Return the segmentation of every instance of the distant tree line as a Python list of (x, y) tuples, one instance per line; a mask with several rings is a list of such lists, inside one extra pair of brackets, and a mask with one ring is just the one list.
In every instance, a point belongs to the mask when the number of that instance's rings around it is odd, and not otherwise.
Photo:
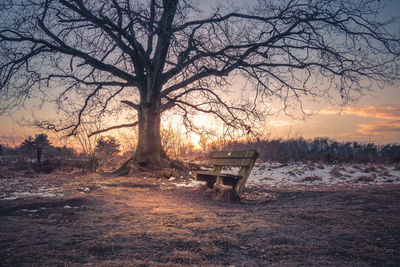
[[(34, 135), (36, 137), (29, 136), (22, 141), (17, 147), (13, 148), (3, 144), (0, 144), (0, 155), (7, 156), (16, 156), (20, 153), (26, 158), (32, 158), (36, 157), (38, 149), (42, 150), (43, 155), (47, 157), (68, 156), (77, 156), (78, 154), (73, 148), (65, 146), (53, 146), (49, 140), (47, 135), (43, 133)], [(96, 145), (94, 150), (98, 158), (99, 157), (110, 157), (114, 156), (120, 152), (120, 146), (119, 142), (115, 137), (109, 136), (102, 136), (96, 141)]]
[(63, 166), (71, 165), (81, 168), (86, 168), (94, 172), (100, 165), (105, 166), (111, 166), (119, 160), (120, 146), (119, 142), (114, 136), (102, 136), (96, 140), (95, 145), (93, 149), (93, 153), (78, 153), (73, 148), (65, 146), (54, 146), (50, 141), (47, 135), (43, 133), (34, 135), (34, 137), (30, 136), (26, 138), (19, 144), (14, 147), (0, 143), (0, 163), (4, 164), (11, 163), (16, 163), (24, 165), (26, 163), (31, 164), (34, 169), (40, 171), (45, 167), (47, 171)]
[(237, 150), (256, 149), (260, 154), (259, 158), (263, 161), (277, 161), (281, 162), (296, 161), (316, 161), (331, 162), (335, 161), (340, 162), (385, 162), (396, 163), (400, 162), (400, 144), (376, 145), (372, 143), (346, 142), (339, 142), (329, 138), (323, 137), (318, 138), (310, 139), (299, 138), (286, 140), (278, 139), (273, 140), (241, 141), (231, 141), (220, 147), (219, 150)]
[[(259, 159), (262, 161), (275, 161), (279, 162), (300, 161), (345, 162), (373, 162), (400, 163), (400, 144), (394, 144), (378, 145), (371, 143), (349, 142), (341, 142), (325, 137), (320, 137), (312, 139), (301, 138), (284, 140), (283, 139), (240, 141), (227, 140), (222, 136), (216, 136), (212, 139), (208, 137), (202, 145), (203, 152), (199, 151), (189, 144), (184, 143), (183, 139), (177, 137), (177, 133), (163, 134), (163, 140), (170, 143), (169, 156), (174, 158), (181, 159), (191, 155), (197, 158), (201, 158), (215, 150), (227, 150), (231, 151), (238, 150), (256, 149), (260, 154)], [(41, 133), (36, 135), (27, 137), (19, 146), (12, 148), (4, 144), (0, 144), (0, 156), (16, 156), (21, 162), (25, 159), (34, 159), (37, 155), (37, 150), (39, 147), (44, 158), (59, 157), (75, 157), (79, 156), (74, 149), (65, 146), (59, 147), (52, 145), (46, 134)], [(82, 155), (84, 158), (93, 159), (96, 166), (108, 163), (113, 165), (115, 160), (122, 160), (123, 156), (118, 156), (121, 151), (120, 146), (120, 141), (112, 136), (103, 136), (95, 141), (95, 146), (93, 150), (93, 155)]]
[(38, 149), (40, 149), (42, 155), (47, 157), (68, 156), (74, 156), (76, 152), (72, 148), (64, 146), (53, 146), (49, 140), (47, 135), (43, 133), (34, 135), (36, 137), (29, 136), (22, 141), (21, 144), (13, 148), (3, 144), (0, 145), (2, 147), (0, 155), (5, 156), (14, 156), (26, 158), (36, 158)]

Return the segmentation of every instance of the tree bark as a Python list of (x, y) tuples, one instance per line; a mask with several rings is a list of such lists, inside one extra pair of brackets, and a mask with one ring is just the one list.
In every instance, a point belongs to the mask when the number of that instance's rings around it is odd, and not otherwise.
[(138, 140), (137, 147), (135, 153), (134, 160), (138, 161), (142, 161), (150, 163), (157, 163), (164, 158), (168, 158), (162, 146), (161, 139), (160, 131), (161, 117), (161, 100), (158, 98), (143, 104), (139, 104), (138, 115)]

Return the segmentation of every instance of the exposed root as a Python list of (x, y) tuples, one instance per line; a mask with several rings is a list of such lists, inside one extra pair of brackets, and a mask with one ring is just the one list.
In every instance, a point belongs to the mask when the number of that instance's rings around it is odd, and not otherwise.
[(146, 177), (161, 178), (168, 179), (172, 177), (187, 177), (189, 174), (189, 167), (183, 162), (177, 160), (167, 159), (162, 159), (158, 162), (144, 161), (138, 161), (131, 158), (125, 162), (122, 166), (113, 172), (114, 175), (119, 176), (133, 175), (141, 177), (146, 176)]

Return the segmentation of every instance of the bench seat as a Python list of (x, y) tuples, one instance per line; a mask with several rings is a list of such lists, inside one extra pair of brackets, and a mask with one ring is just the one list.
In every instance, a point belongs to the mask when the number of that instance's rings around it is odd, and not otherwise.
[(208, 171), (198, 171), (197, 173), (196, 171), (197, 179), (197, 180), (204, 181), (206, 181), (208, 186), (211, 188), (215, 182), (216, 182), (218, 177), (222, 179), (222, 184), (225, 185), (229, 185), (234, 186), (236, 185), (238, 180), (242, 178), (242, 176), (238, 175), (223, 173)]
[[(196, 171), (196, 180), (203, 181), (207, 182), (207, 186), (211, 188), (216, 184), (220, 184), (225, 185), (232, 186), (232, 187), (238, 196), (241, 190), (244, 186), (258, 156), (258, 152), (254, 150), (248, 150), (244, 151), (221, 151), (213, 153), (210, 160), (210, 164), (214, 166), (212, 171)], [(224, 167), (241, 167), (237, 175), (228, 173), (221, 172)]]

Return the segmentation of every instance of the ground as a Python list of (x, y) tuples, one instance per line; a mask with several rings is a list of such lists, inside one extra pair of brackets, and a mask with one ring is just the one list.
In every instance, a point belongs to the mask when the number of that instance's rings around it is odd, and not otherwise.
[[(193, 186), (194, 182), (173, 177), (169, 181), (148, 177), (116, 177), (105, 174), (85, 173), (75, 170), (43, 174), (3, 171), (0, 176), (0, 266), (68, 266), (72, 265), (97, 266), (178, 266), (184, 265), (219, 266), (291, 266), (295, 265), (332, 266), (394, 266), (400, 264), (400, 194), (399, 177), (389, 173), (391, 182), (382, 183), (353, 179), (351, 183), (323, 184), (324, 180), (296, 178), (304, 184), (268, 184), (255, 182), (261, 165), (249, 181), (249, 186), (244, 190), (242, 203), (218, 202), (212, 193)], [(272, 178), (262, 177), (259, 181), (273, 181), (273, 174)]]

